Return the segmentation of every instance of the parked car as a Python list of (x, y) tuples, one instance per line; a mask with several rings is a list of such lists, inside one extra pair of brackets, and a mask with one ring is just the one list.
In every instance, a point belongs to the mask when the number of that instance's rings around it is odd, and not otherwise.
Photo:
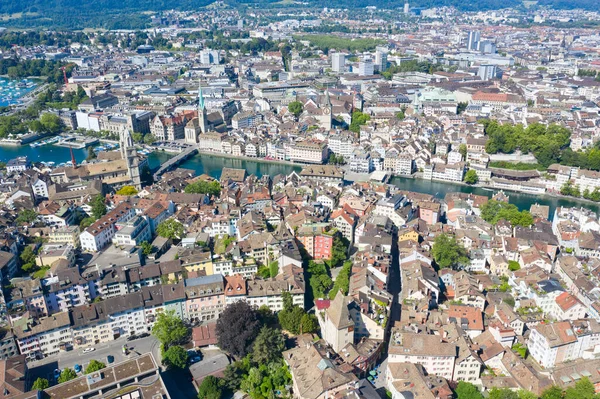
[(139, 338), (137, 335), (129, 335), (131, 336), (127, 337), (127, 341), (131, 341), (135, 340)]
[(95, 348), (93, 347), (89, 347), (85, 349), (84, 348), (83, 353), (87, 353), (95, 351)]

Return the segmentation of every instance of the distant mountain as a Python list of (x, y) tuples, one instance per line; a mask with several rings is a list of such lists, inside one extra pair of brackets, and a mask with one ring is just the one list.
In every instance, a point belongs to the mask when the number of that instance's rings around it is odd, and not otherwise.
[[(8, 14), (13, 17), (0, 20), (0, 25), (25, 28), (38, 27), (57, 27), (77, 29), (88, 27), (100, 27), (110, 29), (136, 29), (146, 27), (148, 23), (148, 17), (139, 13), (147, 11), (160, 11), (173, 9), (184, 10), (196, 10), (214, 2), (214, 0), (100, 0), (92, 1), (70, 0), (38, 0), (16, 1), (0, 1), (0, 14)], [(522, 4), (522, 0), (477, 0), (473, 1), (455, 0), (409, 0), (412, 7), (421, 7), (452, 6), (464, 11), (490, 10), (518, 6)], [(381, 0), (303, 0), (316, 7), (362, 8), (368, 6), (390, 7), (390, 2)], [(598, 0), (539, 0), (539, 4), (559, 9), (568, 9), (581, 8), (589, 10), (598, 10)], [(256, 4), (267, 4), (271, 7), (299, 7), (295, 4), (281, 3), (277, 0), (224, 0), (232, 6)], [(397, 0), (398, 8), (402, 7), (404, 0)]]

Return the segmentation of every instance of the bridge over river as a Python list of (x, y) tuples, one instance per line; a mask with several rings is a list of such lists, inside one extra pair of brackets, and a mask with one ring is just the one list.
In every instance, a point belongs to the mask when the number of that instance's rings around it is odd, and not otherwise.
[(165, 162), (155, 171), (153, 175), (154, 181), (158, 181), (163, 173), (167, 172), (172, 169), (177, 167), (181, 163), (198, 153), (198, 149), (197, 146), (189, 146), (181, 152), (175, 156), (169, 159)]

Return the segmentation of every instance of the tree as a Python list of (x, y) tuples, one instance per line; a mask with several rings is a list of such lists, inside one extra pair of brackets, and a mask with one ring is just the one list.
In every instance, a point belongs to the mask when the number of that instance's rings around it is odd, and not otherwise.
[(554, 385), (542, 392), (541, 399), (562, 399), (563, 397), (563, 392), (558, 386)]
[(347, 254), (348, 246), (349, 245), (348, 240), (344, 237), (338, 234), (334, 237), (332, 246), (331, 251), (331, 263), (330, 261), (332, 267), (336, 267), (342, 264), (348, 258)]
[(77, 374), (76, 373), (73, 369), (69, 368), (66, 368), (62, 370), (58, 379), (58, 383), (63, 383), (71, 380), (77, 378)]
[(29, 245), (25, 247), (20, 255), (20, 258), (23, 264), (31, 263), (35, 263), (36, 258), (36, 254), (35, 253), (30, 245)]
[(435, 238), (432, 250), (432, 254), (437, 265), (441, 268), (454, 268), (468, 263), (469, 261), (466, 250), (461, 246), (458, 243), (455, 238), (445, 234), (440, 234)]
[(142, 253), (146, 256), (150, 255), (153, 251), (154, 247), (153, 248), (152, 244), (147, 241), (144, 241), (140, 243), (140, 248), (142, 249)]
[(521, 268), (519, 263), (515, 261), (510, 260), (508, 263), (508, 269), (511, 271), (517, 271)]
[(44, 378), (38, 377), (34, 382), (31, 388), (33, 390), (38, 390), (42, 391), (48, 388), (49, 387), (49, 383), (48, 380)]
[(215, 376), (209, 375), (204, 379), (199, 387), (198, 392), (198, 399), (220, 399), (223, 394), (223, 390), (221, 380)]
[(156, 138), (151, 134), (146, 134), (143, 140), (145, 144), (149, 145), (153, 144), (156, 140)]
[(460, 144), (459, 147), (458, 151), (462, 156), (464, 161), (467, 157), (467, 148), (466, 144)]
[(184, 226), (180, 222), (175, 219), (171, 218), (163, 221), (157, 227), (156, 231), (159, 236), (169, 239), (182, 239), (185, 231)]
[(142, 143), (143, 141), (143, 134), (138, 132), (134, 132), (132, 135), (132, 138), (135, 143)]
[(405, 110), (403, 109), (399, 110), (401, 111), (396, 112), (395, 117), (399, 120), (404, 120), (405, 118)]
[(538, 399), (538, 396), (529, 391), (523, 390), (524, 389), (520, 389), (517, 393), (518, 399)]
[(24, 210), (20, 211), (16, 219), (15, 220), (16, 223), (21, 224), (29, 224), (33, 222), (37, 219), (38, 214), (33, 210), (29, 209), (22, 209)]
[(288, 110), (297, 118), (300, 116), (303, 111), (303, 104), (298, 101), (294, 101), (288, 104)]
[(253, 361), (259, 364), (272, 362), (281, 359), (281, 354), (285, 349), (285, 340), (280, 330), (278, 329), (263, 326), (255, 340), (253, 346), (252, 357)]
[(107, 208), (105, 202), (105, 197), (101, 194), (99, 194), (93, 198), (91, 202), (91, 208), (92, 216), (96, 219), (98, 219), (105, 215), (107, 211)]
[(80, 226), (80, 230), (82, 231), (86, 228), (93, 224), (96, 220), (95, 218), (91, 217), (87, 217), (83, 219), (82, 219), (79, 226)]
[(510, 222), (514, 226), (522, 226), (526, 227), (531, 225), (533, 222), (533, 217), (530, 212), (525, 210), (520, 212), (515, 204), (509, 204), (505, 202), (493, 200), (490, 200), (480, 207), (482, 218), (489, 223), (496, 224), (500, 219), (504, 219)]
[(63, 127), (62, 121), (58, 115), (51, 113), (47, 112), (47, 113), (42, 114), (40, 118), (40, 122), (46, 132), (53, 133), (59, 133)]
[(460, 381), (457, 386), (455, 392), (458, 399), (483, 399), (483, 396), (475, 385), (464, 381)]
[(278, 275), (279, 271), (279, 263), (278, 261), (274, 261), (269, 264), (269, 274), (271, 278), (274, 278)]
[(580, 380), (573, 386), (568, 387), (565, 391), (564, 395), (564, 399), (595, 399), (595, 390), (594, 386), (591, 382), (587, 377), (584, 377)]
[(137, 194), (138, 192), (138, 190), (133, 186), (123, 186), (123, 187), (119, 189), (116, 193), (117, 195), (132, 196)]
[(152, 333), (161, 343), (166, 348), (172, 345), (183, 343), (188, 336), (189, 332), (182, 320), (177, 316), (173, 310), (158, 313), (155, 324), (152, 329)]
[(253, 342), (258, 335), (260, 330), (260, 323), (258, 313), (244, 301), (239, 301), (225, 308), (217, 321), (216, 331), (218, 338), (218, 346), (229, 353), (238, 358), (242, 358), (251, 351)]
[(360, 126), (366, 124), (366, 122), (370, 120), (370, 115), (363, 113), (359, 111), (354, 111), (351, 118), (351, 123), (349, 129), (351, 131), (355, 133), (359, 133), (360, 131)]
[(220, 196), (221, 188), (219, 181), (210, 181), (212, 182), (204, 181), (197, 181), (187, 185), (184, 190), (185, 193), (200, 194), (209, 194), (216, 197)]
[(90, 161), (96, 158), (97, 156), (93, 148), (93, 147), (89, 146), (87, 150), (87, 154), (86, 161)]
[(344, 295), (347, 295), (349, 290), (349, 280), (351, 272), (352, 266), (352, 261), (346, 261), (342, 267), (341, 271), (338, 274), (335, 280), (334, 286), (329, 293), (329, 298), (334, 299), (338, 292), (341, 290)]
[(84, 372), (85, 374), (89, 374), (100, 370), (106, 368), (106, 365), (103, 363), (94, 359), (92, 359), (86, 368)]
[(319, 328), (318, 320), (317, 320), (316, 316), (312, 314), (304, 313), (304, 314), (301, 319), (301, 329), (302, 333), (312, 333), (316, 332)]
[(479, 178), (476, 171), (473, 169), (469, 169), (466, 173), (464, 177), (464, 182), (471, 185), (476, 184), (479, 180)]
[(490, 390), (489, 395), (489, 399), (519, 399), (518, 394), (515, 392), (507, 388), (497, 388), (495, 387)]
[(163, 358), (163, 364), (165, 364), (170, 368), (174, 367), (182, 369), (186, 367), (188, 358), (187, 352), (182, 346), (176, 345), (175, 346), (171, 346), (162, 354)]

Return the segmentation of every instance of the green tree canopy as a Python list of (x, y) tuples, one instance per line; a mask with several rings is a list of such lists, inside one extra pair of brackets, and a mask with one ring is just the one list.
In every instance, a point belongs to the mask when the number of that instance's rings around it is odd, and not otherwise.
[(542, 392), (541, 399), (562, 399), (563, 397), (563, 392), (558, 386), (554, 385)]
[(105, 364), (101, 362), (94, 359), (92, 359), (86, 368), (84, 374), (89, 374), (100, 370), (105, 368), (106, 366)]
[(483, 399), (483, 396), (479, 390), (476, 386), (470, 383), (464, 381), (460, 381), (457, 386), (455, 390), (456, 395), (458, 399)]
[(272, 362), (281, 359), (281, 354), (285, 349), (285, 343), (284, 338), (280, 330), (278, 329), (263, 326), (254, 342), (252, 356), (254, 362), (259, 364)]
[(220, 196), (221, 188), (219, 181), (213, 181), (209, 182), (200, 180), (202, 181), (197, 181), (189, 184), (185, 187), (184, 192), (194, 194), (209, 194), (216, 197)]
[(77, 378), (77, 374), (76, 373), (73, 369), (69, 368), (66, 368), (62, 370), (58, 379), (58, 383), (63, 383), (71, 380)]
[(172, 345), (183, 343), (189, 334), (189, 330), (185, 325), (181, 319), (177, 316), (173, 310), (158, 313), (155, 324), (152, 329), (152, 333), (161, 343), (166, 348)]
[(156, 231), (159, 236), (169, 239), (182, 239), (184, 235), (185, 231), (183, 224), (175, 219), (171, 218), (166, 220), (165, 220), (158, 225)]
[(497, 388), (495, 387), (490, 390), (489, 395), (489, 399), (519, 399), (517, 392), (510, 390), (512, 389), (504, 388)]
[(298, 101), (294, 101), (288, 104), (288, 110), (297, 118), (300, 116), (303, 111), (303, 104)]
[(100, 218), (106, 214), (107, 213), (107, 209), (105, 201), (105, 197), (101, 194), (99, 194), (93, 198), (91, 202), (91, 209), (92, 215), (96, 220)]
[(479, 180), (479, 178), (476, 171), (473, 169), (469, 169), (465, 174), (464, 178), (464, 182), (471, 185), (476, 184)]
[(123, 187), (119, 189), (116, 193), (117, 195), (132, 196), (137, 194), (138, 192), (138, 190), (133, 186), (123, 186)]
[(204, 379), (198, 389), (198, 399), (221, 399), (223, 395), (223, 382), (218, 378), (214, 376), (210, 375)]
[(33, 210), (29, 209), (24, 209), (19, 212), (19, 213), (16, 219), (15, 218), (16, 223), (21, 224), (29, 224), (33, 222), (37, 219), (38, 214)]
[(520, 212), (516, 206), (516, 205), (507, 203), (502, 201), (490, 200), (480, 207), (481, 213), (481, 217), (486, 221), (492, 224), (496, 224), (500, 219), (504, 219), (510, 222), (514, 226), (522, 226), (526, 227), (533, 224), (533, 218), (530, 212), (525, 210)]
[(593, 383), (587, 377), (583, 377), (581, 380), (577, 381), (577, 383), (573, 386), (568, 387), (565, 391), (564, 395), (564, 399), (595, 399), (598, 397), (595, 393), (595, 388)]
[(38, 390), (42, 391), (48, 388), (49, 386), (49, 382), (48, 380), (44, 378), (38, 377), (34, 382), (32, 385), (31, 389), (34, 390)]
[(146, 256), (150, 255), (153, 252), (154, 248), (152, 244), (147, 241), (144, 241), (140, 243), (140, 248), (142, 249), (142, 253)]
[(170, 368), (178, 368), (182, 369), (186, 367), (188, 358), (187, 351), (183, 347), (178, 345), (173, 345), (175, 346), (171, 346), (162, 354), (163, 358), (162, 360), (165, 365)]
[(440, 234), (435, 239), (432, 248), (432, 254), (437, 265), (441, 268), (454, 268), (462, 265), (466, 265), (469, 261), (466, 250), (457, 242), (455, 238), (446, 234)]

